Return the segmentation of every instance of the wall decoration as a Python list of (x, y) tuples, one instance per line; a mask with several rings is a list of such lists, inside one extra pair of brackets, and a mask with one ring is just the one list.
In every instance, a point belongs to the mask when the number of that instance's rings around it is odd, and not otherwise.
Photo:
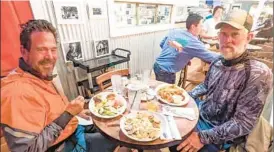
[(94, 40), (94, 47), (95, 53), (95, 57), (100, 57), (105, 56), (110, 54), (109, 45), (109, 40), (107, 39), (103, 39), (105, 40)]
[(139, 21), (139, 23), (137, 24), (142, 25), (155, 24), (155, 15), (157, 6), (156, 5), (144, 4), (139, 4), (138, 10), (139, 12), (139, 17), (138, 15)]
[(90, 19), (102, 19), (107, 18), (107, 11), (106, 7), (107, 9), (106, 1), (99, 1), (93, 2), (95, 1), (89, 1), (88, 5), (89, 7), (89, 11)]
[(84, 16), (82, 11), (84, 10), (83, 5), (81, 2), (82, 1), (53, 1), (55, 12), (58, 24), (80, 24), (84, 23), (84, 22), (83, 18)]
[(114, 12), (116, 20), (116, 27), (120, 27), (131, 26), (136, 25), (136, 4), (122, 3), (115, 3), (114, 6), (115, 4)]
[(175, 23), (178, 23), (185, 22), (188, 16), (187, 7), (183, 6), (177, 6), (175, 9), (175, 18), (174, 16)]
[(156, 14), (157, 16), (156, 23), (165, 24), (169, 24), (171, 20), (171, 10), (172, 6), (170, 5), (158, 5), (157, 14)]
[(66, 42), (62, 43), (62, 48), (65, 61), (68, 62), (70, 59), (79, 60), (83, 59), (83, 53), (82, 48), (83, 48), (80, 41), (69, 41), (71, 42)]

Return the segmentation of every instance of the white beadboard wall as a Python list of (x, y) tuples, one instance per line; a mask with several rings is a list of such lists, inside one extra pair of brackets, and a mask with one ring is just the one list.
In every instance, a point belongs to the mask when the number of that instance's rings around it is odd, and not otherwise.
[[(109, 39), (110, 49), (112, 50), (119, 47), (120, 48), (127, 49), (131, 51), (130, 69), (130, 73), (133, 74), (137, 73), (145, 69), (151, 69), (154, 62), (156, 58), (159, 54), (161, 50), (159, 46), (160, 42), (167, 33), (169, 31), (160, 31), (120, 37), (110, 38), (109, 33), (109, 25), (108, 18), (102, 19), (88, 19), (88, 17), (86, 9), (83, 11), (85, 20), (84, 24), (57, 24), (57, 20), (55, 16), (54, 6), (52, 0), (30, 0), (30, 1), (34, 16), (37, 19), (45, 19), (51, 22), (57, 28), (59, 36), (59, 42), (66, 42), (76, 40), (81, 40), (82, 45), (83, 49), (83, 54), (84, 60), (86, 60), (94, 58), (94, 51), (92, 43), (93, 40), (105, 39)], [(65, 63), (61, 45), (60, 44), (59, 54), (59, 58), (58, 62), (56, 66), (65, 94), (71, 99), (75, 98), (78, 94), (75, 78), (74, 74), (70, 68), (68, 68), (66, 63)], [(126, 68), (126, 64), (121, 64), (116, 66), (116, 68)], [(85, 73), (81, 70), (80, 73), (81, 73), (80, 77), (86, 77)], [(88, 5), (87, 0), (83, 0), (85, 7)], [(106, 0), (103, 1), (106, 3)]]

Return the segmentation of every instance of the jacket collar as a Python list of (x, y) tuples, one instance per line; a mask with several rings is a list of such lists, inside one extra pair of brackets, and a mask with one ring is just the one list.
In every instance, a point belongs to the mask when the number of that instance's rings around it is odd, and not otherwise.
[(54, 77), (55, 78), (57, 75), (58, 74), (56, 74), (49, 76), (46, 77), (41, 75), (41, 74), (32, 68), (28, 65), (27, 64), (22, 57), (20, 58), (19, 59), (19, 66), (22, 70), (31, 74), (41, 79), (49, 81), (52, 81)]

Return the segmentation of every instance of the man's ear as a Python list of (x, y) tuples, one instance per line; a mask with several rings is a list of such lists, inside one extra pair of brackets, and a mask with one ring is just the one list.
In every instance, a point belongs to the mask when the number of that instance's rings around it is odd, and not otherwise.
[(247, 38), (248, 44), (254, 37), (254, 33), (253, 32), (249, 32), (247, 36)]
[(23, 58), (25, 58), (29, 52), (28, 50), (21, 45), (20, 47), (20, 51), (22, 55)]

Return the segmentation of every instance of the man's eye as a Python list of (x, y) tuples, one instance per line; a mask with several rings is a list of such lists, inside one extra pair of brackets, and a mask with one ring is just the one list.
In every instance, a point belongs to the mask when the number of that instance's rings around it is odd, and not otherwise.
[(235, 37), (239, 35), (238, 33), (234, 33), (233, 32), (232, 37)]
[(35, 49), (38, 51), (42, 51), (42, 49), (40, 48)]

